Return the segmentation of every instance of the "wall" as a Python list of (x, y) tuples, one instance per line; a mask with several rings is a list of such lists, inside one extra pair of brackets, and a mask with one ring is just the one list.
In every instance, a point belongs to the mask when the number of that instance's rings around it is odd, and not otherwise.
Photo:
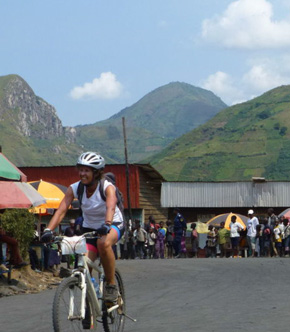
[(161, 187), (161, 183), (160, 179), (155, 179), (150, 177), (139, 167), (139, 179), (140, 185), (139, 202), (140, 208), (144, 209), (144, 222), (147, 223), (150, 215), (154, 216), (156, 222), (162, 221), (166, 221), (168, 217), (168, 208), (161, 208), (160, 201)]

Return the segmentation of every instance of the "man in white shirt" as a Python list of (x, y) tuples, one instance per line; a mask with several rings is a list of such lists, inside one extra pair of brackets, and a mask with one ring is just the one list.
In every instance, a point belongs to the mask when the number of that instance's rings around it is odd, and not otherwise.
[(249, 257), (254, 257), (255, 251), (256, 236), (257, 232), (256, 230), (256, 226), (259, 225), (259, 221), (257, 217), (254, 216), (254, 212), (251, 208), (248, 212), (247, 228), (247, 235), (248, 251)]

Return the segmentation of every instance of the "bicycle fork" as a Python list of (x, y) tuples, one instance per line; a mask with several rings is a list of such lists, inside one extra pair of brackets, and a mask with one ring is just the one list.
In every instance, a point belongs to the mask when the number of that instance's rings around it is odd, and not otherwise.
[(79, 273), (77, 271), (74, 275), (78, 276), (78, 277), (80, 280), (80, 289), (82, 290), (81, 295), (80, 315), (81, 316), (76, 316), (74, 315), (75, 297), (75, 289), (73, 288), (72, 287), (69, 291), (69, 314), (68, 318), (69, 320), (73, 320), (77, 319), (80, 320), (85, 318), (85, 306), (86, 296), (87, 286), (85, 281), (85, 277), (83, 273)]

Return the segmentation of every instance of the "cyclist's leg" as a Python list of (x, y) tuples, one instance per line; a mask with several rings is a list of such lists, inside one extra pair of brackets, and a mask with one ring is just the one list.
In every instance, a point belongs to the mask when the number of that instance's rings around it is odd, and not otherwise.
[(105, 236), (103, 236), (99, 239), (97, 243), (98, 249), (105, 274), (107, 283), (110, 284), (114, 285), (115, 283), (115, 256), (113, 251), (112, 246), (116, 244), (118, 240), (118, 234), (117, 232), (113, 227), (110, 232)]

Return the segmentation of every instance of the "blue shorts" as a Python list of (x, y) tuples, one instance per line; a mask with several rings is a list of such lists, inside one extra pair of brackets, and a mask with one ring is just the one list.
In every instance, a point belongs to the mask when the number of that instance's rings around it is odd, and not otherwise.
[[(125, 226), (124, 222), (113, 222), (111, 226), (111, 231), (115, 231), (117, 233), (118, 237), (118, 241), (120, 240), (123, 235), (125, 231)], [(91, 247), (92, 249), (92, 245), (95, 249), (97, 249), (97, 243), (96, 239), (86, 239), (88, 249), (89, 251)], [(89, 232), (96, 231), (96, 229), (89, 228), (85, 227), (82, 227), (82, 234)], [(96, 251), (95, 250), (91, 250), (94, 251)]]

